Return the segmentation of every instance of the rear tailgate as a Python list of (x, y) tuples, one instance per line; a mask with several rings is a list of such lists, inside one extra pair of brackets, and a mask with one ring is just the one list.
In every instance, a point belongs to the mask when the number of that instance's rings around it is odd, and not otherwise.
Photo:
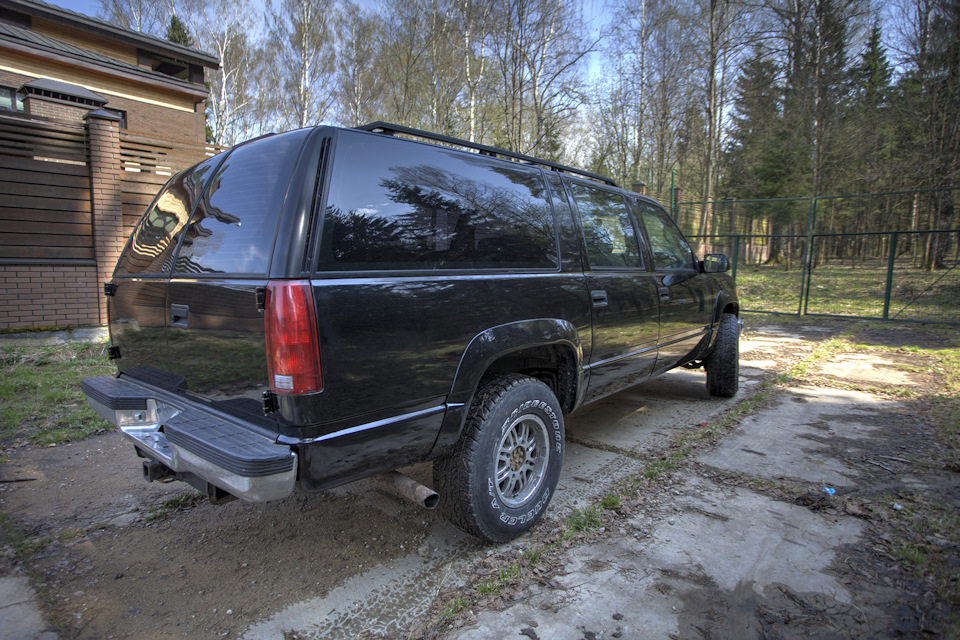
[(169, 370), (166, 360), (167, 288), (179, 234), (186, 224), (206, 181), (223, 157), (217, 156), (174, 176), (163, 188), (138, 223), (119, 260), (111, 283), (107, 285), (110, 330), (113, 346), (119, 351), (118, 368), (126, 376), (141, 379), (161, 387), (177, 386), (180, 382)]
[(181, 392), (222, 412), (262, 426), (272, 425), (262, 412), (262, 395), (268, 388), (264, 321), (257, 290), (266, 286), (276, 234), (295, 165), (309, 131), (303, 130), (263, 138), (235, 148), (216, 172), (200, 199), (184, 232), (167, 291), (167, 338), (166, 369), (185, 380)]

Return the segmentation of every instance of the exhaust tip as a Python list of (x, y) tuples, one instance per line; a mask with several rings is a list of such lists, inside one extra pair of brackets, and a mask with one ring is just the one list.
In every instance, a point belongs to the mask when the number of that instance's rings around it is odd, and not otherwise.
[(436, 508), (439, 502), (439, 496), (436, 492), (406, 475), (396, 471), (386, 472), (377, 476), (381, 482), (393, 488), (398, 495), (427, 509), (432, 510)]

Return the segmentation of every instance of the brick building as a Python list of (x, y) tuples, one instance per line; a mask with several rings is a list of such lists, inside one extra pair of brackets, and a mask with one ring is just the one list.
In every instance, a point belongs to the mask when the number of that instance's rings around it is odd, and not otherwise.
[(215, 56), (121, 27), (37, 0), (0, 0), (0, 107), (51, 117), (69, 123), (78, 121), (76, 109), (91, 106), (66, 92), (32, 90), (28, 84), (39, 79), (73, 85), (102, 98), (108, 110), (120, 116), (121, 127), (133, 132), (200, 143), (205, 139), (205, 102), (208, 92), (204, 84), (204, 69), (219, 66)]
[(219, 150), (205, 144), (205, 100), (204, 69), (218, 67), (217, 57), (36, 0), (0, 0), (0, 329), (44, 326), (96, 325), (107, 322), (101, 284), (110, 278), (116, 259), (139, 216), (171, 174)]

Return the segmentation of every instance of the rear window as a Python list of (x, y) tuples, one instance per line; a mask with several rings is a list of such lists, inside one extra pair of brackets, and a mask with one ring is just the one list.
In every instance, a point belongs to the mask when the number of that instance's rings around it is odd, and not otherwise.
[(115, 275), (148, 274), (169, 274), (173, 265), (173, 256), (176, 245), (173, 239), (186, 223), (207, 180), (222, 158), (218, 156), (209, 159), (173, 177), (163, 188), (137, 225), (116, 267)]
[(552, 210), (540, 171), (475, 155), (393, 139), (360, 134), (344, 134), (338, 139), (325, 219), (321, 263), (328, 269), (453, 269), (486, 268), (557, 268), (558, 251)]
[(182, 244), (176, 259), (175, 272), (179, 274), (266, 274), (277, 224), (292, 171), (308, 129), (274, 136), (237, 148), (229, 154), (212, 179), (183, 234)]

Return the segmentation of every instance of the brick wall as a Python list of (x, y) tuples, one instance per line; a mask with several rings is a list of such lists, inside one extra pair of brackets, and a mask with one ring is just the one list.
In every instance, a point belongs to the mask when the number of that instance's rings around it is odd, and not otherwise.
[(93, 107), (79, 106), (29, 95), (24, 102), (24, 113), (48, 119), (65, 124), (75, 124), (82, 121), (83, 117)]
[[(0, 329), (39, 326), (95, 325), (107, 323), (106, 299), (102, 294), (102, 284), (108, 281), (130, 233), (130, 227), (167, 177), (148, 172), (130, 173), (122, 170), (120, 153), (137, 154), (145, 158), (160, 157), (173, 172), (197, 162), (216, 150), (203, 145), (181, 144), (128, 134), (124, 143), (114, 115), (96, 109), (87, 114), (84, 128), (31, 119), (24, 115), (0, 114), (0, 223), (0, 273)], [(76, 161), (69, 163), (40, 161), (33, 157), (51, 155), (50, 148)], [(5, 143), (4, 131), (16, 134), (14, 144)], [(124, 202), (130, 209), (126, 228), (123, 219)]]
[(19, 88), (21, 85), (34, 79), (34, 78), (14, 73), (1, 69), (0, 70), (0, 85), (16, 88)]
[[(193, 113), (102, 93), (103, 98), (108, 100), (107, 107), (124, 111), (127, 115), (127, 130), (135, 133), (191, 142), (201, 143), (205, 141), (205, 122), (204, 103), (200, 103)], [(89, 110), (55, 102), (34, 100), (46, 106), (38, 108), (55, 109), (50, 112), (32, 111), (42, 117), (50, 117), (62, 122), (78, 123), (82, 121), (82, 116)], [(0, 85), (16, 88), (36, 78), (13, 73), (0, 69)], [(55, 105), (59, 105), (65, 109), (56, 109)]]
[(0, 265), (0, 328), (15, 328), (39, 326), (94, 325), (100, 324), (98, 305), (103, 296), (98, 294), (96, 266), (24, 265)]
[[(87, 121), (91, 200), (95, 258), (100, 282), (108, 282), (125, 244), (122, 214), (120, 145), (119, 125), (117, 121), (97, 116), (99, 111), (89, 113)], [(108, 319), (105, 296), (99, 300), (101, 322), (106, 323)]]
[(127, 131), (170, 139), (201, 143), (205, 142), (205, 115), (203, 111), (203, 103), (200, 104), (200, 112), (187, 112), (113, 96), (109, 96), (108, 108), (124, 110), (127, 115)]

